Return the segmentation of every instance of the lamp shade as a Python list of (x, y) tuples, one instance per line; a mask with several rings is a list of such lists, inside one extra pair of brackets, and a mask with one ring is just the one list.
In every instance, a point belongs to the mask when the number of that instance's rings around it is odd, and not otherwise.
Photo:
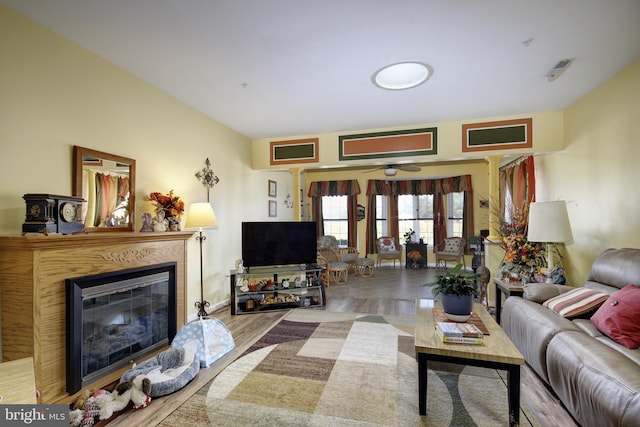
[(565, 201), (553, 201), (551, 202), (537, 202), (529, 204), (529, 216), (527, 240), (533, 242), (562, 243), (572, 242), (573, 238), (567, 212)]
[(186, 221), (185, 228), (210, 228), (217, 227), (217, 218), (209, 202), (200, 202), (198, 203), (192, 203), (190, 206)]

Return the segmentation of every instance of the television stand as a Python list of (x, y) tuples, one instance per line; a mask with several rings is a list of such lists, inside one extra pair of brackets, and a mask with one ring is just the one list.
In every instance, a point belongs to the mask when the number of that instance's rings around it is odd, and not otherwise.
[(231, 315), (257, 313), (264, 311), (285, 310), (296, 308), (318, 308), (326, 305), (325, 289), (321, 277), (322, 268), (317, 266), (293, 265), (294, 266), (252, 267), (247, 273), (239, 273), (232, 269), (230, 273)]

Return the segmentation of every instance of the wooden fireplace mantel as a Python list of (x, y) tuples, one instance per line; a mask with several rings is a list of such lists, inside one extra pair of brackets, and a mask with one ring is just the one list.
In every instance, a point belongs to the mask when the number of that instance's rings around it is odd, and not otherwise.
[[(186, 279), (187, 241), (194, 232), (176, 232), (156, 233), (124, 232), (76, 234), (75, 235), (54, 235), (0, 236), (0, 276), (2, 323), (2, 360), (9, 361), (33, 356), (36, 386), (40, 393), (39, 403), (65, 403), (74, 399), (66, 391), (66, 318), (65, 279), (116, 271), (176, 261), (177, 309), (177, 331), (186, 323)], [(118, 372), (89, 387), (95, 389), (103, 387), (118, 378), (123, 372)]]

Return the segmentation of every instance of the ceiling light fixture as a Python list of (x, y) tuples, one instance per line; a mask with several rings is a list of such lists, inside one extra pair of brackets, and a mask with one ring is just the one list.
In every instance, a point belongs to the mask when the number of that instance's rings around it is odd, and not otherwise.
[(432, 70), (429, 65), (419, 62), (408, 61), (392, 64), (384, 67), (373, 74), (372, 81), (375, 85), (381, 88), (391, 90), (402, 90), (415, 87), (425, 82), (432, 75)]
[(384, 174), (387, 176), (395, 176), (397, 173), (397, 169), (393, 167), (389, 166), (384, 169)]

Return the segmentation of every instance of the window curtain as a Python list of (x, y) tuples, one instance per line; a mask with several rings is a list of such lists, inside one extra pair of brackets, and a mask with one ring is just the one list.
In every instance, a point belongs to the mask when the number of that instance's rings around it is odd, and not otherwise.
[[(473, 196), (471, 175), (432, 179), (387, 181), (381, 180), (368, 180), (367, 195), (389, 195), (389, 219), (390, 235), (399, 239), (398, 232), (398, 195), (434, 195), (434, 242), (437, 246), (446, 237), (446, 226), (447, 220), (444, 209), (444, 199), (449, 192), (465, 192), (464, 204), (463, 235), (467, 241), (474, 235), (473, 220)], [(375, 241), (375, 234), (371, 235), (368, 228), (367, 235), (368, 240)]]
[(377, 236), (377, 229), (376, 214), (377, 210), (376, 197), (378, 195), (389, 195), (389, 182), (380, 180), (368, 180), (367, 185), (367, 196), (368, 202), (367, 206), (366, 231), (366, 254), (373, 254), (377, 252), (376, 244)]
[(434, 196), (433, 204), (434, 202), (434, 218), (435, 216), (434, 225), (434, 252), (439, 251), (444, 249), (444, 240), (447, 236), (447, 229), (446, 225), (447, 221), (444, 205), (445, 194), (441, 193), (437, 193)]
[[(499, 188), (501, 217), (504, 218), (505, 210), (513, 208), (522, 209), (535, 200), (535, 187), (534, 156), (528, 156), (516, 160), (500, 168), (499, 173)], [(512, 206), (508, 206), (506, 198), (507, 191), (511, 194)]]
[(312, 221), (316, 222), (318, 236), (324, 235), (323, 219), (322, 214), (322, 196), (348, 196), (347, 204), (348, 210), (347, 218), (348, 228), (348, 240), (349, 246), (357, 247), (357, 196), (361, 191), (357, 180), (338, 180), (336, 181), (320, 181), (311, 183), (308, 192), (308, 197), (312, 198)]

